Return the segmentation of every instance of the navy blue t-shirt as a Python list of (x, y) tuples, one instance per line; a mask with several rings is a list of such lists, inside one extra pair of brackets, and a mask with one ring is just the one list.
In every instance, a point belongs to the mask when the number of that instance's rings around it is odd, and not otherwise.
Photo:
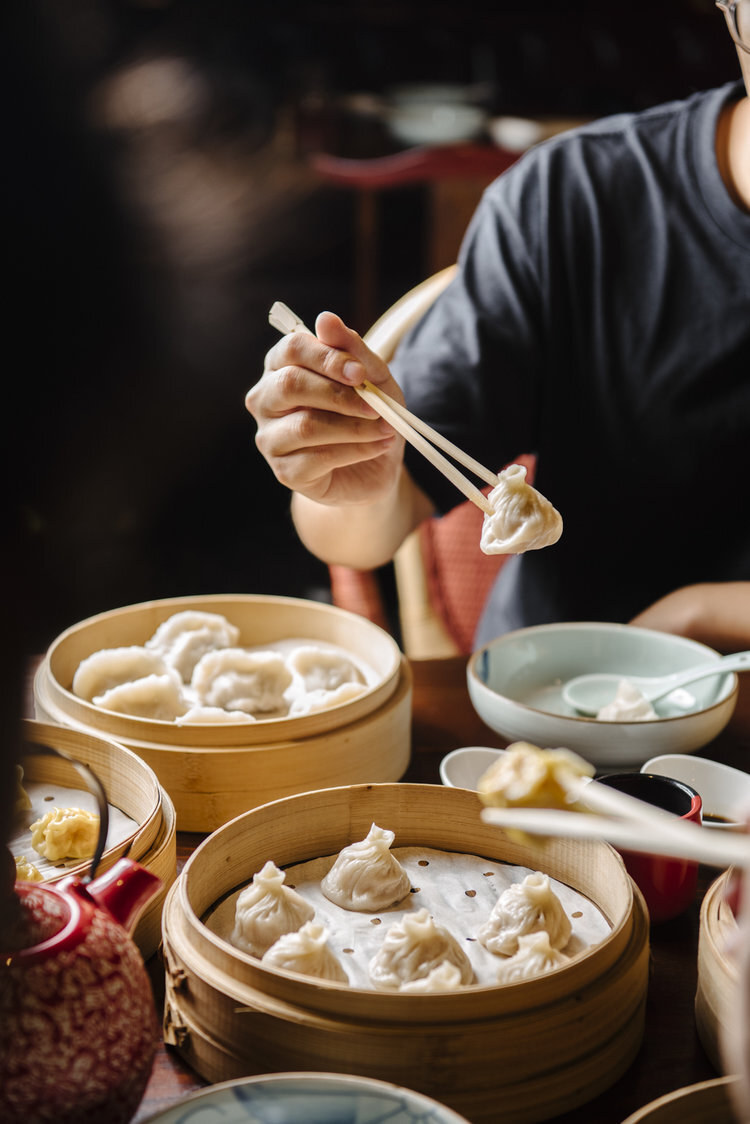
[[(561, 620), (625, 621), (673, 588), (699, 581), (750, 579), (750, 215), (733, 201), (720, 176), (715, 157), (715, 127), (723, 104), (742, 95), (741, 83), (633, 115), (617, 115), (536, 146), (486, 190), (461, 248), (458, 276), (400, 347), (392, 367), (411, 409), (489, 467), (498, 468), (523, 453), (537, 453), (536, 485), (561, 512), (565, 529), (557, 545), (514, 558), (501, 571), (478, 631), (477, 644), (516, 627)], [(411, 474), (443, 513), (463, 500), (461, 494), (410, 447), (406, 460)]]

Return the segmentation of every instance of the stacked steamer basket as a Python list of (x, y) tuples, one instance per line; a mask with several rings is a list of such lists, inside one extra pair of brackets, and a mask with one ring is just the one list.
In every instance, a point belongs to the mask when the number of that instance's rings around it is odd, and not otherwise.
[[(152, 768), (175, 805), (178, 830), (208, 832), (248, 809), (287, 795), (333, 785), (396, 781), (405, 773), (410, 758), (411, 680), (410, 668), (392, 637), (364, 617), (318, 602), (283, 597), (217, 595), (160, 600), (110, 611), (84, 621), (63, 632), (51, 645), (34, 679), (36, 717), (117, 740), (135, 751)], [(360, 695), (326, 710), (292, 717), (269, 718), (252, 723), (235, 723), (178, 725), (106, 711), (72, 694), (71, 685), (79, 662), (100, 649), (144, 644), (167, 618), (185, 610), (221, 614), (240, 630), (239, 646), (260, 648), (292, 640), (337, 646), (371, 670), (372, 680)]]
[[(166, 975), (165, 1038), (210, 1083), (276, 1070), (344, 1071), (412, 1087), (452, 1107), (475, 1124), (542, 1121), (583, 1104), (611, 1086), (632, 1063), (642, 1040), (649, 957), (647, 911), (618, 854), (606, 844), (548, 840), (541, 849), (516, 842), (481, 820), (478, 796), (467, 790), (428, 785), (384, 784), (336, 787), (285, 798), (239, 816), (208, 837), (193, 854), (168, 896), (162, 920)], [(604, 915), (606, 935), (547, 975), (503, 985), (472, 984), (456, 991), (421, 994), (377, 991), (276, 969), (238, 950), (211, 927), (212, 915), (270, 859), (280, 867), (326, 856), (367, 835), (372, 822), (395, 832), (394, 848), (416, 846), (541, 870), (586, 898)]]
[[(69, 759), (76, 760), (89, 767), (102, 783), (111, 808), (118, 809), (133, 821), (133, 828), (106, 848), (96, 872), (103, 872), (124, 854), (135, 860), (162, 880), (162, 888), (146, 906), (135, 927), (132, 937), (145, 960), (157, 950), (161, 940), (161, 916), (166, 895), (177, 876), (175, 809), (150, 767), (129, 749), (106, 738), (35, 721), (25, 721), (22, 726), (25, 754), (23, 761), (24, 785), (48, 786), (58, 803), (68, 790), (81, 790), (86, 784)], [(53, 883), (72, 873), (80, 875), (88, 872), (89, 861), (68, 864), (44, 879)], [(63, 753), (66, 757), (42, 755), (34, 751), (36, 747), (50, 747)]]
[(738, 926), (727, 897), (727, 887), (733, 871), (729, 870), (719, 876), (708, 889), (701, 906), (698, 951), (698, 979), (695, 1003), (696, 1024), (700, 1039), (712, 1063), (717, 1070), (722, 1071), (721, 1039), (729, 1013), (736, 1004), (736, 995), (739, 984), (737, 965), (725, 951), (736, 938)]
[(736, 1124), (737, 1118), (731, 1099), (731, 1087), (736, 1078), (724, 1076), (682, 1088), (657, 1099), (628, 1117), (622, 1124), (704, 1124), (708, 1120), (713, 1124)]

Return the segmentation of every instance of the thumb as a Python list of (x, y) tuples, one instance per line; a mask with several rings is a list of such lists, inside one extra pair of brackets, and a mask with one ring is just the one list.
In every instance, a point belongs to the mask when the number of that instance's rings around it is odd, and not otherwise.
[(387, 382), (391, 377), (387, 365), (367, 345), (359, 334), (353, 329), (349, 328), (337, 314), (326, 311), (319, 314), (315, 323), (315, 331), (319, 341), (327, 346), (346, 352), (362, 366), (362, 381), (366, 378), (377, 385)]

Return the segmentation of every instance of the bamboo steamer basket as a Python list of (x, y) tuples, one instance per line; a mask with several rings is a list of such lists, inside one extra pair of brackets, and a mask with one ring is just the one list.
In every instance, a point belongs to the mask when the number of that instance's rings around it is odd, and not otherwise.
[[(287, 795), (333, 785), (397, 781), (407, 769), (411, 747), (411, 671), (392, 636), (362, 616), (322, 603), (291, 598), (254, 595), (216, 595), (152, 601), (100, 614), (70, 627), (51, 644), (33, 680), (36, 717), (107, 737), (130, 747), (151, 767), (175, 805), (178, 830), (208, 832), (249, 809)], [(101, 648), (143, 644), (170, 615), (188, 609), (222, 614), (240, 629), (241, 646), (261, 646), (292, 638), (331, 643), (347, 651), (373, 670), (375, 681), (358, 697), (318, 713), (246, 723), (180, 725), (108, 712), (74, 695), (70, 688), (79, 661)]]
[[(137, 825), (131, 833), (104, 851), (96, 872), (103, 872), (125, 853), (161, 879), (163, 887), (149, 902), (138, 919), (132, 936), (144, 960), (154, 954), (161, 941), (161, 916), (166, 896), (177, 875), (176, 836), (176, 819), (173, 804), (161, 787), (152, 769), (131, 750), (106, 738), (32, 720), (26, 720), (22, 722), (23, 743), (30, 749), (23, 761), (25, 781), (34, 781), (81, 789), (83, 781), (75, 768), (66, 757), (44, 756), (33, 753), (33, 746), (49, 746), (90, 767), (102, 783), (110, 803), (135, 820)], [(54, 883), (71, 874), (82, 875), (88, 872), (89, 862), (85, 860), (67, 867), (44, 881)]]
[(739, 983), (736, 963), (726, 953), (727, 944), (736, 936), (738, 925), (726, 897), (727, 886), (733, 871), (729, 870), (719, 876), (708, 889), (701, 906), (698, 948), (698, 978), (695, 1002), (696, 1025), (701, 1042), (716, 1070), (722, 1071), (721, 1041), (729, 1011), (735, 1003)]
[[(163, 944), (166, 972), (165, 1038), (209, 1082), (290, 1069), (346, 1072), (407, 1085), (447, 1104), (476, 1124), (539, 1122), (586, 1102), (611, 1086), (630, 1065), (642, 1041), (648, 972), (649, 928), (646, 908), (615, 850), (602, 842), (548, 841), (542, 850), (519, 844), (482, 821), (477, 793), (434, 785), (384, 784), (339, 787), (290, 797), (257, 808), (223, 826), (199, 846), (168, 895), (163, 916)], [(595, 901), (612, 926), (608, 936), (562, 968), (537, 979), (501, 986), (474, 985), (452, 993), (417, 995), (380, 992), (310, 978), (264, 965), (221, 939), (201, 919), (227, 895), (248, 882), (269, 858), (280, 867), (331, 854), (366, 835), (373, 821), (396, 832), (395, 846), (426, 846), (541, 869)]]
[(659, 1098), (629, 1116), (622, 1124), (705, 1124), (708, 1120), (713, 1124), (737, 1124), (737, 1117), (732, 1108), (731, 1087), (737, 1078), (724, 1076), (687, 1086)]

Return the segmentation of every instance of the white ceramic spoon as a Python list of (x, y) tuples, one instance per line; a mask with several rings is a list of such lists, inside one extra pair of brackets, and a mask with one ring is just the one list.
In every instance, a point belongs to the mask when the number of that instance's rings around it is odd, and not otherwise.
[(709, 663), (703, 663), (682, 671), (658, 677), (647, 677), (614, 673), (594, 673), (578, 676), (568, 681), (562, 689), (562, 696), (565, 701), (583, 715), (595, 716), (603, 706), (612, 701), (620, 683), (624, 680), (634, 685), (650, 703), (680, 688), (707, 677), (750, 669), (750, 650), (724, 656)]

